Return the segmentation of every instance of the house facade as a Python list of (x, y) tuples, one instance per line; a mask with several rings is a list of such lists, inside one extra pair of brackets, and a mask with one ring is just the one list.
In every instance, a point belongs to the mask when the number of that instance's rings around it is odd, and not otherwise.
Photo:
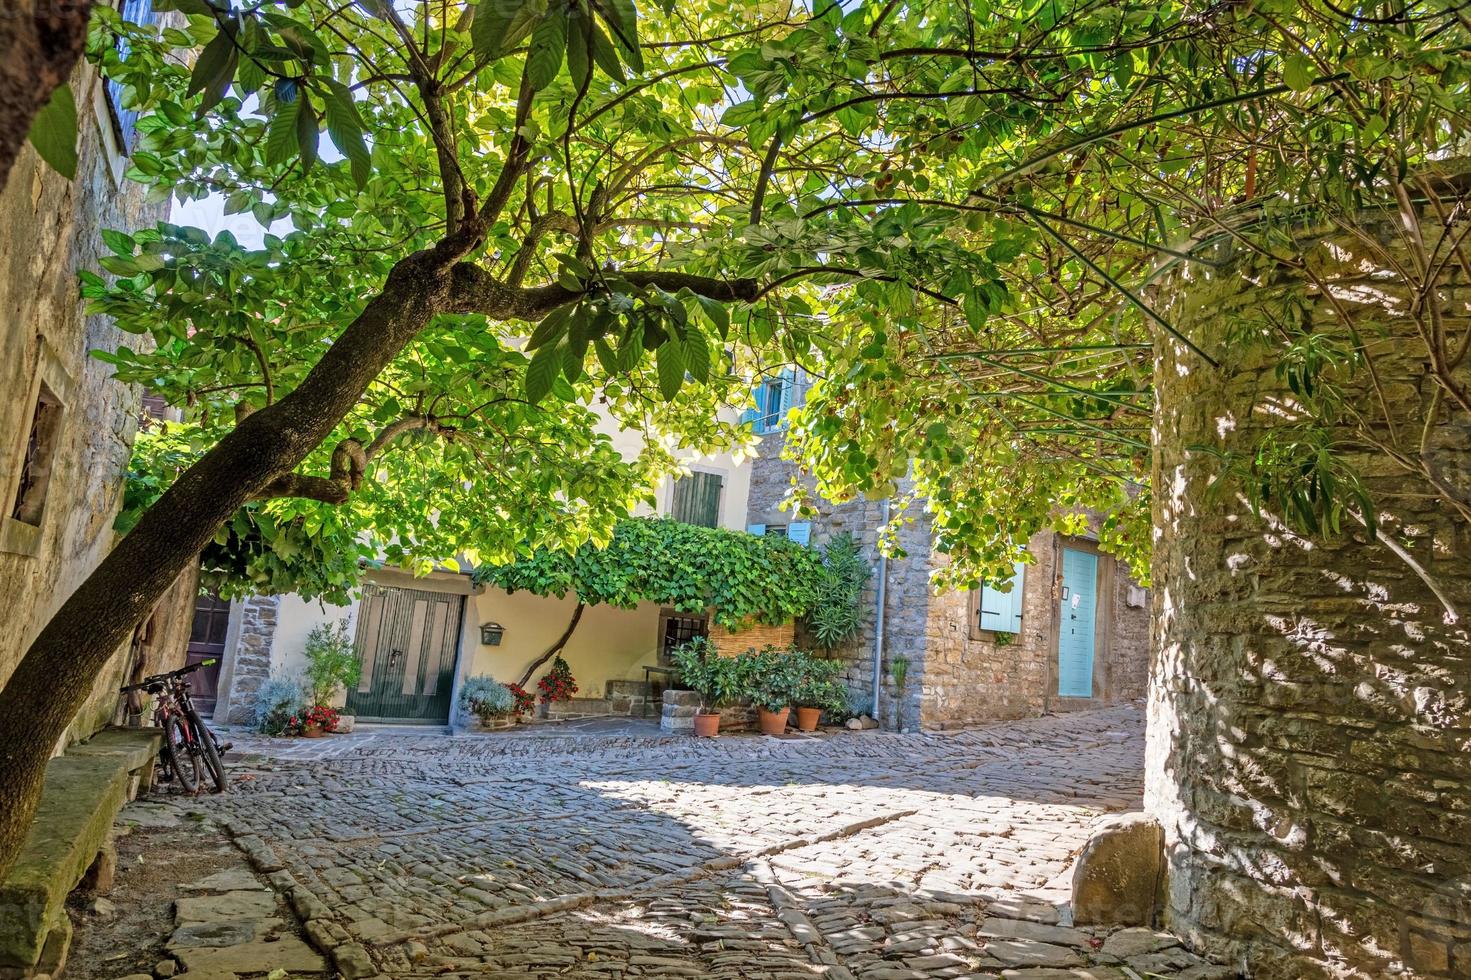
[[(767, 380), (758, 391), (757, 407), (746, 416), (762, 437), (759, 454), (752, 462), (747, 525), (753, 533), (787, 533), (818, 546), (845, 532), (860, 541), (874, 571), (864, 601), (869, 611), (856, 638), (833, 652), (849, 664), (845, 674), (855, 714), (874, 711), (875, 658), (879, 680), (878, 719), (885, 728), (937, 730), (1109, 704), (1146, 696), (1149, 658), (1149, 593), (1130, 578), (1127, 568), (1099, 550), (1096, 539), (1039, 532), (1026, 546), (1034, 562), (1018, 566), (1011, 582), (996, 588), (934, 593), (931, 574), (946, 558), (933, 550), (928, 516), (921, 512), (897, 531), (906, 558), (881, 559), (877, 546), (878, 529), (889, 519), (885, 501), (818, 502), (819, 516), (797, 524), (780, 505), (792, 483), (795, 465), (782, 459), (785, 412), (805, 399), (802, 375), (789, 371)], [(909, 663), (902, 691), (893, 682), (890, 665), (901, 656)]]
[[(113, 381), (111, 368), (88, 354), (140, 340), (118, 329), (109, 318), (86, 314), (77, 279), (82, 270), (101, 273), (102, 229), (137, 230), (165, 218), (168, 205), (147, 203), (144, 187), (124, 181), (136, 118), (121, 107), (117, 94), (89, 64), (80, 63), (70, 80), (78, 111), (78, 166), (72, 181), (51, 170), (28, 145), (23, 147), (0, 195), (0, 369), (0, 645), (0, 688), (5, 684), (36, 634), (114, 545), (113, 522), (121, 504), (125, 471), (134, 434), (145, 412), (139, 388)], [(182, 579), (96, 678), (91, 694), (56, 751), (116, 718), (119, 685), (127, 678), (178, 665), (191, 622), (195, 577)]]
[[(267, 676), (298, 676), (304, 667), (307, 635), (317, 625), (347, 619), (364, 667), (358, 687), (338, 699), (343, 710), (363, 721), (430, 725), (463, 724), (456, 705), (459, 682), (482, 673), (512, 683), (568, 630), (578, 603), (573, 594), (561, 599), (474, 585), (469, 574), (437, 571), (423, 577), (385, 569), (368, 572), (362, 594), (348, 606), (334, 606), (292, 595), (253, 597), (221, 605), (218, 657), (222, 660), (212, 716), (218, 723), (241, 724), (252, 721), (255, 693)], [(567, 661), (580, 688), (575, 702), (555, 706), (561, 716), (658, 712), (649, 699), (668, 677), (666, 652), (687, 638), (710, 630), (707, 620), (645, 602), (633, 610), (594, 605), (584, 610), (560, 655)], [(751, 460), (719, 454), (686, 458), (687, 474), (665, 480), (643, 516), (665, 516), (696, 525), (741, 530), (746, 524)], [(637, 435), (608, 431), (616, 446), (630, 456), (638, 451)]]
[[(686, 458), (687, 473), (665, 481), (646, 515), (823, 545), (845, 531), (860, 540), (873, 568), (860, 633), (832, 654), (844, 660), (854, 714), (874, 711), (875, 656), (880, 666), (878, 717), (886, 728), (941, 729), (1101, 705), (1144, 696), (1148, 664), (1149, 594), (1092, 540), (1041, 532), (1027, 546), (1034, 561), (1018, 566), (1012, 582), (971, 592), (932, 592), (932, 573), (943, 557), (933, 552), (924, 515), (899, 529), (905, 559), (882, 559), (877, 550), (877, 531), (887, 520), (884, 501), (823, 502), (817, 517), (798, 521), (780, 507), (795, 470), (781, 457), (785, 414), (805, 397), (800, 377), (788, 371), (761, 382), (745, 419), (762, 436), (756, 457), (711, 456)], [(362, 721), (443, 726), (464, 724), (456, 705), (458, 685), (473, 675), (514, 682), (572, 625), (578, 601), (477, 586), (468, 574), (440, 570), (422, 578), (385, 568), (368, 573), (360, 596), (344, 607), (288, 596), (259, 596), (217, 605), (205, 628), (197, 628), (190, 656), (215, 655), (221, 662), (213, 719), (240, 725), (253, 720), (255, 693), (267, 677), (301, 675), (308, 633), (321, 624), (347, 619), (364, 669), (357, 687), (339, 698), (339, 706)], [(796, 623), (728, 633), (701, 617), (646, 603), (634, 609), (587, 606), (561, 652), (579, 685), (577, 699), (549, 707), (556, 717), (657, 714), (660, 691), (671, 680), (668, 651), (693, 635), (707, 635), (725, 653), (793, 641), (815, 646)], [(604, 430), (630, 456), (639, 450), (636, 434)], [(898, 657), (909, 661), (906, 684), (896, 689), (890, 667)]]

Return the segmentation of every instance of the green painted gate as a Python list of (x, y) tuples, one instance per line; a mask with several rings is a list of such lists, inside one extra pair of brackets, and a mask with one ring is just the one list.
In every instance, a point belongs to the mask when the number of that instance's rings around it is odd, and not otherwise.
[(363, 667), (358, 687), (348, 692), (346, 709), (360, 720), (372, 722), (447, 724), (465, 597), (455, 594), (367, 585), (357, 619), (356, 650)]

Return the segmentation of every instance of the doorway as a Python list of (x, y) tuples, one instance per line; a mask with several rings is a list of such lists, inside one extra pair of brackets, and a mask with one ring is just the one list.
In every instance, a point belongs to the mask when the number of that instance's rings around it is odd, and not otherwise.
[(216, 705), (218, 684), (225, 650), (230, 614), (230, 601), (212, 593), (197, 596), (189, 639), (186, 649), (185, 665), (189, 666), (213, 659), (214, 663), (189, 675), (191, 698), (203, 719), (212, 717)]
[(1096, 648), (1099, 565), (1097, 553), (1063, 546), (1062, 553), (1062, 582), (1058, 637), (1057, 695), (1066, 698), (1090, 698), (1094, 696), (1094, 665)]
[(465, 596), (368, 584), (358, 613), (355, 645), (363, 670), (357, 687), (348, 692), (346, 710), (362, 721), (408, 724), (448, 724)]

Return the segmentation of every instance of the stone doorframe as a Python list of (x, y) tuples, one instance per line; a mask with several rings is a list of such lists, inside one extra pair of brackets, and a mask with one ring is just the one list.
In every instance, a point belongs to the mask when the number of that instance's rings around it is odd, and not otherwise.
[(216, 704), (211, 720), (217, 724), (250, 724), (253, 720), (253, 696), (271, 672), (271, 651), (278, 618), (279, 597), (252, 595), (231, 603), (224, 649), (216, 691)]
[[(1058, 535), (1053, 536), (1052, 575), (1049, 624), (1050, 640), (1048, 647), (1045, 700), (1045, 711), (1061, 711), (1100, 708), (1111, 702), (1114, 695), (1110, 668), (1113, 642), (1117, 580), (1117, 562), (1112, 556), (1100, 550), (1096, 540)], [(1057, 694), (1059, 679), (1059, 647), (1062, 633), (1060, 594), (1062, 575), (1062, 556), (1064, 548), (1094, 554), (1098, 560), (1097, 598), (1095, 605), (1094, 652), (1093, 661), (1093, 695), (1089, 697), (1064, 697)]]

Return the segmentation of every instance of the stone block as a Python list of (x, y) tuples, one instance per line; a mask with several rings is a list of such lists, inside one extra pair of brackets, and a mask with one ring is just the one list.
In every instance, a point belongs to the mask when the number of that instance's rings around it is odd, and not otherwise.
[(662, 694), (663, 703), (666, 708), (672, 705), (682, 707), (698, 707), (700, 703), (700, 697), (696, 692), (683, 690), (667, 689)]
[(1072, 882), (1072, 901), (1075, 923), (1079, 925), (1116, 925), (1143, 926), (1153, 923), (1159, 896), (1163, 869), (1163, 835), (1159, 824), (1151, 815), (1132, 813), (1107, 818), (1099, 824), (1075, 860)]
[(130, 774), (123, 759), (114, 754), (62, 756), (48, 763), (42, 797), (34, 822), (7, 880), (0, 887), (0, 967), (30, 968), (37, 962), (50, 932), (57, 926), (65, 898), (81, 879), (108, 838), (113, 820), (125, 801)]

